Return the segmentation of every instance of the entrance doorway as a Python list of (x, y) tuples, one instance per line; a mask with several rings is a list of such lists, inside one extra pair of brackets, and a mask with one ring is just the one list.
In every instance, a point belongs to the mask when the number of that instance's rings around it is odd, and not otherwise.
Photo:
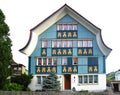
[(64, 77), (64, 84), (65, 90), (70, 90), (71, 88), (71, 75), (69, 74), (65, 74)]
[(114, 87), (114, 91), (117, 92), (119, 91), (119, 87), (117, 83), (113, 84)]

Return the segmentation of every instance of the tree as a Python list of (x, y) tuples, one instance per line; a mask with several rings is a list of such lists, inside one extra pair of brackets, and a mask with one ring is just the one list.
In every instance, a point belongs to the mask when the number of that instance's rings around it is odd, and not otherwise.
[(11, 77), (11, 83), (15, 83), (19, 84), (23, 86), (23, 90), (26, 91), (28, 86), (31, 82), (31, 79), (34, 77), (31, 75), (22, 74), (20, 75), (16, 75), (18, 76)]
[(7, 24), (5, 22), (5, 16), (0, 8), (0, 89), (2, 89), (4, 84), (5, 84), (5, 81), (10, 74), (11, 73), (10, 70), (11, 72), (10, 68), (9, 68), (12, 63), (12, 57), (11, 48), (12, 44), (11, 43), (11, 39), (9, 37), (10, 33), (9, 35), (9, 28)]
[(60, 85), (60, 81), (56, 80), (58, 79), (58, 76), (53, 72), (52, 71), (48, 77), (47, 75), (47, 77), (43, 82), (43, 90), (48, 90), (49, 91), (50, 90), (55, 91), (59, 91), (61, 89)]

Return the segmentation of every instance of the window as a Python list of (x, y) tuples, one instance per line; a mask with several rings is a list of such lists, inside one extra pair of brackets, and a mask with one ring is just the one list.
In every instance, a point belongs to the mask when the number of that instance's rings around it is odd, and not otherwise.
[(67, 24), (63, 23), (61, 24), (57, 24), (57, 31), (62, 30), (78, 30), (77, 24), (69, 23), (68, 24), (66, 23)]
[(56, 47), (57, 46), (57, 42), (56, 41), (52, 41), (52, 47)]
[(72, 41), (69, 40), (68, 43), (68, 47), (72, 47)]
[(88, 76), (86, 75), (84, 75), (84, 83), (88, 83)]
[(22, 70), (22, 67), (18, 67), (18, 70)]
[(67, 41), (62, 41), (63, 45), (62, 43), (62, 47), (67, 47)]
[(88, 57), (88, 72), (91, 73), (97, 73), (98, 71), (98, 57)]
[(42, 84), (44, 80), (45, 80), (47, 76), (37, 76), (37, 84)]
[(87, 47), (87, 41), (83, 41), (83, 47)]
[(89, 75), (89, 83), (93, 83), (93, 75)]
[(62, 65), (67, 65), (67, 58), (63, 57), (65, 58), (62, 58)]
[(98, 75), (94, 75), (94, 83), (98, 83)]
[(14, 70), (17, 70), (17, 67), (14, 67)]
[(57, 42), (57, 47), (62, 47), (62, 43), (59, 39)]
[(41, 84), (41, 76), (37, 76), (37, 83), (40, 84)]
[(52, 61), (53, 65), (57, 65), (57, 58), (52, 58)]
[(37, 64), (35, 64), (39, 66), (42, 65), (42, 58), (37, 58)]
[(48, 64), (49, 66), (52, 65), (52, 58), (48, 58)]
[(71, 27), (73, 27), (73, 30), (77, 30), (77, 24), (75, 24)]
[(93, 43), (92, 40), (78, 40), (78, 47), (93, 47)]
[(93, 41), (88, 41), (88, 47), (93, 47), (92, 42)]
[(46, 76), (42, 76), (42, 84), (43, 82), (46, 78)]
[(47, 58), (43, 58), (43, 66), (45, 66), (47, 62), (47, 59), (46, 61)]
[(42, 48), (46, 48), (47, 46), (47, 41), (46, 40), (42, 40)]
[(77, 65), (78, 63), (78, 58), (73, 58), (73, 65)]
[(78, 83), (83, 84), (97, 84), (98, 82), (98, 75), (79, 75), (78, 78)]
[(78, 80), (79, 83), (83, 83), (83, 81), (82, 76), (78, 76), (79, 80), (78, 78), (79, 82)]
[(82, 47), (82, 41), (78, 41), (78, 47)]

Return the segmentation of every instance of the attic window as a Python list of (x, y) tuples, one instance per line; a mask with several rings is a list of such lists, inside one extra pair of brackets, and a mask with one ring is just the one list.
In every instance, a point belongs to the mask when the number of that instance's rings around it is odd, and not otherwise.
[(78, 30), (78, 26), (77, 23), (58, 23), (57, 26), (57, 31), (61, 30), (59, 31), (64, 30), (62, 31), (67, 30)]

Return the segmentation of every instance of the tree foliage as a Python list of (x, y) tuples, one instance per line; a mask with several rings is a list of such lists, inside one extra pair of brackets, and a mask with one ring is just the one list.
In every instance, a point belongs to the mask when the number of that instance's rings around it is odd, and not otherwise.
[(9, 84), (5, 84), (3, 88), (3, 90), (8, 91), (22, 91), (23, 87), (24, 86), (14, 83), (7, 83)]
[(12, 44), (11, 43), (11, 39), (9, 37), (10, 33), (9, 35), (9, 28), (7, 24), (5, 22), (5, 16), (0, 8), (0, 89), (2, 89), (4, 84), (5, 84), (5, 81), (10, 74), (11, 74), (10, 71), (11, 71), (10, 68), (9, 68), (12, 63), (12, 57), (11, 48)]
[(23, 90), (26, 91), (28, 86), (31, 82), (31, 79), (34, 77), (31, 75), (21, 74), (23, 75), (16, 75), (18, 76), (11, 77), (11, 83), (15, 83), (19, 84), (23, 86)]
[(52, 71), (48, 77), (47, 75), (47, 77), (43, 82), (43, 90), (48, 90), (59, 91), (61, 89), (60, 85), (60, 81), (58, 81), (58, 76), (53, 72)]

